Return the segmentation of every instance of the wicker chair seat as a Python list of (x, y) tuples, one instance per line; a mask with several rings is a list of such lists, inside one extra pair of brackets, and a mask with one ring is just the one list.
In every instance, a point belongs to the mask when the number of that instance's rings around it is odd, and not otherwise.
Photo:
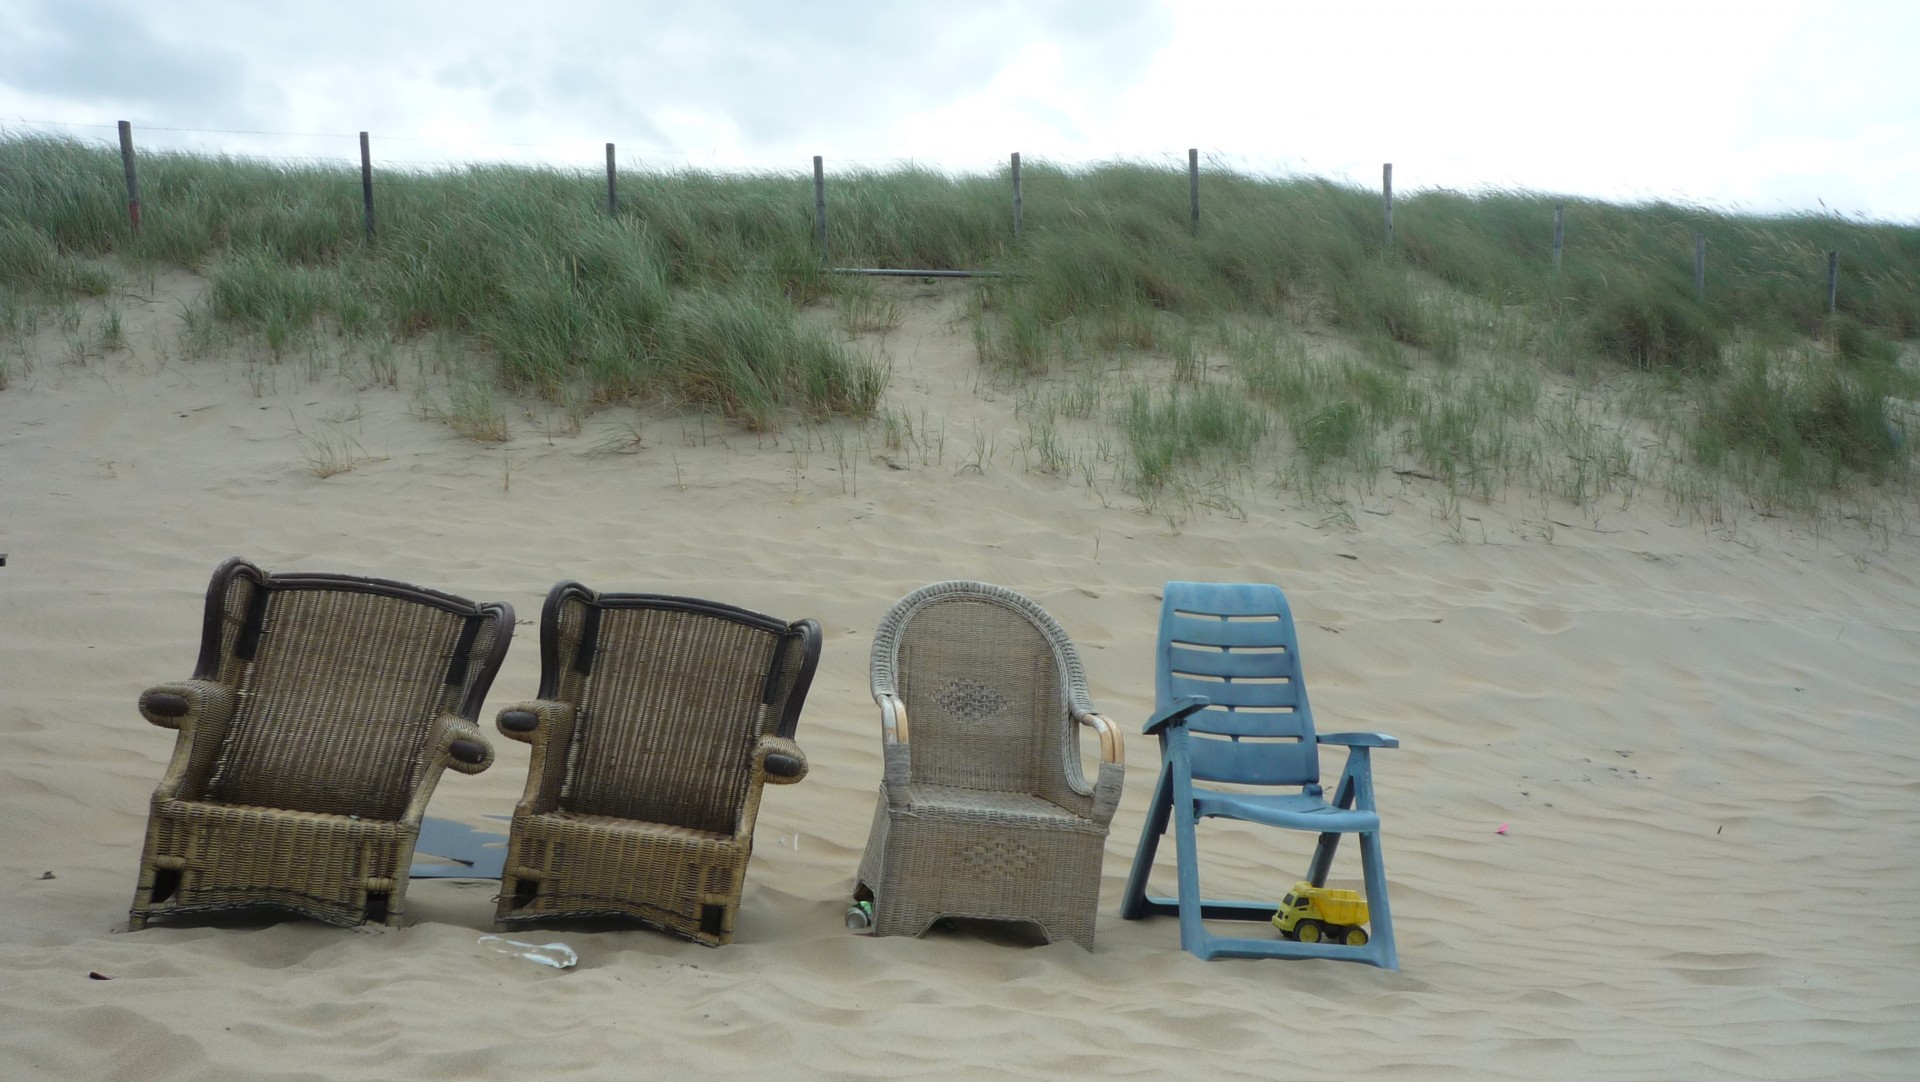
[(907, 814), (919, 819), (950, 819), (958, 822), (999, 825), (1012, 828), (1075, 831), (1104, 836), (1107, 831), (1094, 820), (1036, 795), (912, 782), (903, 787)]
[(505, 924), (525, 923), (551, 916), (619, 915), (636, 917), (654, 923), (674, 923), (677, 914), (700, 914), (705, 906), (725, 907), (738, 893), (750, 844), (732, 834), (606, 816), (557, 811), (526, 816), (514, 824), (516, 846), (506, 874), (516, 882), (539, 882), (544, 905), (532, 912), (505, 911), (499, 918)]
[(393, 892), (403, 843), (410, 843), (409, 827), (398, 821), (364, 820), (346, 816), (252, 806), (164, 800), (153, 806), (151, 826), (159, 853), (156, 870), (179, 875), (179, 894), (195, 899), (191, 907), (177, 907), (174, 912), (232, 909), (258, 905), (278, 906), (331, 923), (350, 927), (368, 919), (369, 897)]

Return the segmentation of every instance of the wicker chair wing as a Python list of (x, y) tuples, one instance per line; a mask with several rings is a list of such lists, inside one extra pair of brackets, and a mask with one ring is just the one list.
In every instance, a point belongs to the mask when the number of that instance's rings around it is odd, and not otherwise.
[(492, 763), (493, 751), (471, 722), (507, 650), (513, 627), (511, 609), (385, 580), (314, 574), (270, 575), (237, 558), (217, 569), (210, 584), (195, 679), (151, 688), (140, 700), (149, 721), (179, 730), (174, 757), (155, 795), (131, 923), (137, 929), (152, 915), (273, 904), (334, 923), (399, 922), (404, 912), (405, 873), (425, 804), (445, 767), (476, 774)]
[(597, 594), (578, 583), (562, 582), (550, 593), (543, 615), (541, 700), (509, 708), (500, 715), (501, 730), (536, 747), (527, 788), (514, 817), (497, 919), (508, 922), (591, 915), (626, 915), (715, 946), (731, 939), (763, 783), (797, 782), (806, 772), (806, 759), (791, 739), (818, 662), (821, 630), (812, 619), (789, 624), (756, 612), (705, 600), (649, 594)]
[[(1124, 779), (1118, 732), (1092, 709), (1078, 655), (1057, 622), (1026, 597), (987, 583), (936, 582), (908, 595), (892, 606), (875, 635), (871, 684), (882, 711), (885, 776), (859, 878), (858, 894), (872, 901), (877, 934), (919, 934), (943, 915), (1032, 921), (1051, 938), (1068, 938), (1092, 948), (1104, 840)], [(1098, 783), (1089, 787), (1080, 766), (1078, 727), (1082, 723), (1100, 730), (1103, 756)]]

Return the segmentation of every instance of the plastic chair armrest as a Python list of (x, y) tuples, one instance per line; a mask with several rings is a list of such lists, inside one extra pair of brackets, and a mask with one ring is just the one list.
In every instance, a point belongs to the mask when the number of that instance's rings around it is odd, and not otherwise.
[(1176, 699), (1157, 710), (1144, 727), (1143, 732), (1147, 734), (1156, 734), (1169, 725), (1179, 726), (1184, 724), (1190, 715), (1210, 705), (1211, 701), (1208, 697), (1200, 695), (1189, 695)]
[(1383, 733), (1357, 732), (1348, 733), (1325, 733), (1317, 734), (1317, 743), (1354, 748), (1362, 747), (1373, 748), (1399, 748), (1398, 738)]

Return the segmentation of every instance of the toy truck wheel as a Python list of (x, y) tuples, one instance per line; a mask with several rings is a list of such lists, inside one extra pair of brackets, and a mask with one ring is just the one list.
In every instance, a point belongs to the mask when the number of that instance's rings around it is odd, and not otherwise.
[(1356, 947), (1363, 946), (1369, 941), (1368, 932), (1363, 928), (1356, 926), (1343, 929), (1340, 939), (1345, 945)]
[(1324, 926), (1318, 921), (1310, 919), (1301, 919), (1296, 926), (1295, 936), (1301, 943), (1320, 943), (1324, 937)]

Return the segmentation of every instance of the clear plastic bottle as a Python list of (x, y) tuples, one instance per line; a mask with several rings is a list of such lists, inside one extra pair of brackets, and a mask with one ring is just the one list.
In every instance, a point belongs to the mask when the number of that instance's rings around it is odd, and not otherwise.
[(477, 942), (481, 945), (499, 954), (523, 958), (538, 964), (558, 969), (570, 968), (577, 964), (578, 955), (564, 943), (534, 944), (508, 939), (495, 935), (482, 935)]

